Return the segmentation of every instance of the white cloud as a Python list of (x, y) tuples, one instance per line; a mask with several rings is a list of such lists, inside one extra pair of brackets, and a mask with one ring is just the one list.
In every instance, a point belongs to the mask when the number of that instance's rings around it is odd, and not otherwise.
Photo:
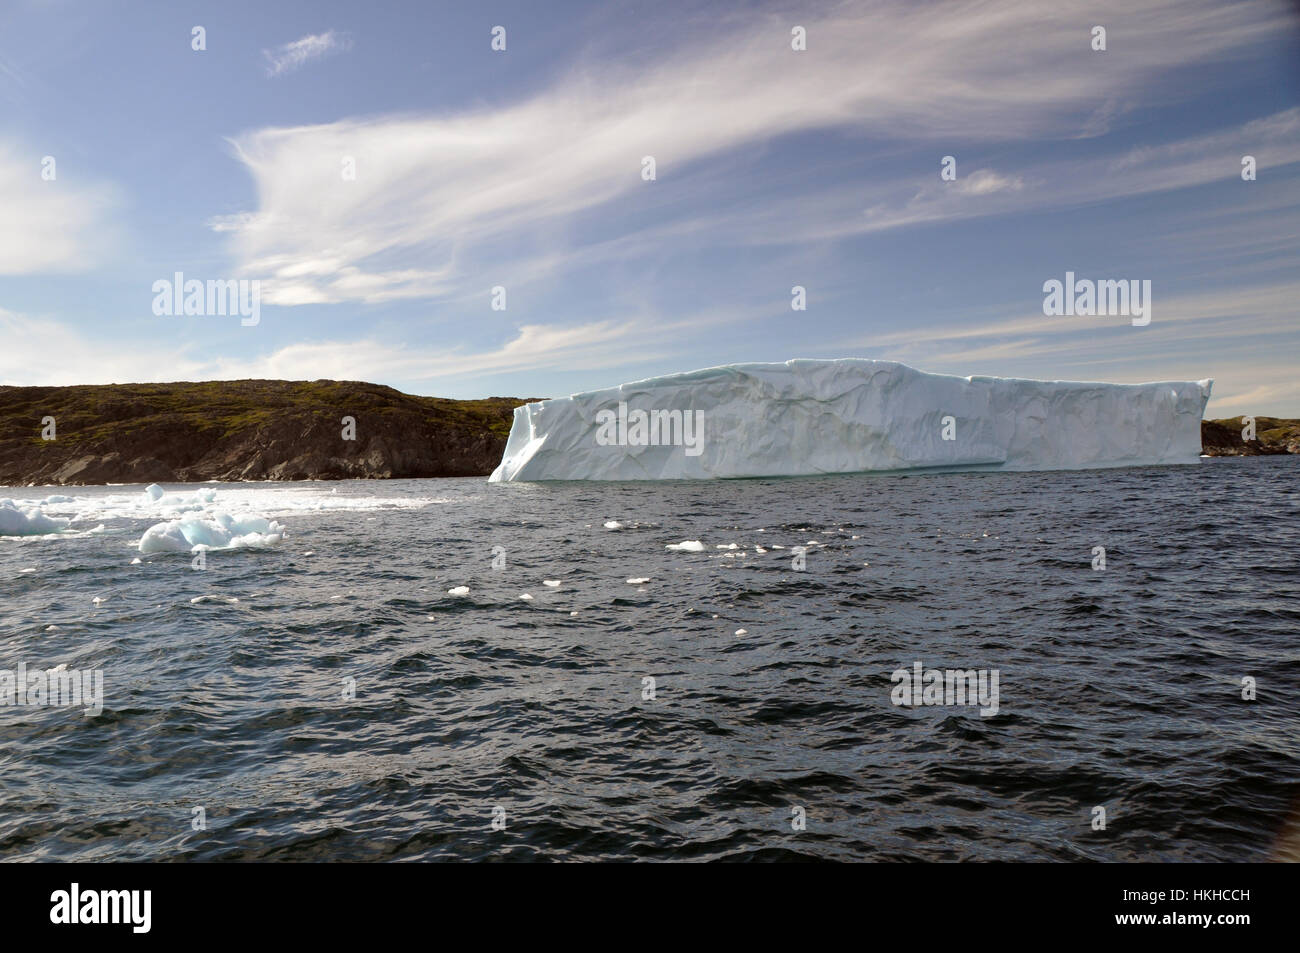
[(1155, 287), (1152, 324), (1133, 329), (1123, 317), (1045, 316), (1041, 313), (983, 323), (922, 327), (863, 336), (844, 343), (845, 350), (865, 351), (867, 356), (916, 364), (927, 370), (965, 375), (980, 374), (1126, 382), (1215, 378), (1215, 388), (1206, 414), (1219, 417), (1242, 407), (1253, 407), (1258, 414), (1300, 415), (1300, 395), (1296, 393), (1294, 363), (1295, 302), (1300, 299), (1300, 280), (1265, 283), (1164, 298)]
[[(1221, 9), (1203, 0), (1158, 0), (1135, 10), (1126, 0), (1090, 3), (1067, 0), (1036, 11), (1015, 0), (945, 4), (939, 16), (930, 6), (888, 1), (800, 17), (808, 32), (808, 51), (792, 52), (786, 19), (748, 14), (742, 22), (722, 18), (679, 31), (696, 41), (642, 68), (609, 66), (575, 75), (520, 104), (439, 116), (384, 116), (319, 125), (255, 130), (234, 139), (236, 154), (255, 179), (258, 209), (220, 220), (245, 275), (267, 279), (267, 294), (283, 303), (439, 296), (454, 288), (466, 259), (490, 240), (548, 228), (565, 217), (653, 188), (673, 196), (671, 181), (699, 162), (792, 133), (830, 129), (887, 140), (982, 141), (1078, 137), (1096, 133), (1099, 103), (1112, 103), (1138, 89), (1156, 97), (1160, 74), (1178, 65), (1238, 55), (1286, 22), (1284, 11), (1260, 1)], [(1023, 203), (1034, 190), (1029, 182), (989, 170), (942, 198), (925, 194), (912, 207), (896, 208), (897, 192), (884, 196), (878, 227), (946, 215), (943, 203), (955, 197)], [(1125, 47), (1141, 55), (1096, 54), (1089, 49), (1090, 23), (1122, 22)], [(348, 279), (341, 283), (325, 273), (291, 274), (302, 262), (333, 261)], [(643, 155), (656, 157), (658, 182), (639, 178)], [(827, 234), (864, 228), (859, 200), (856, 222), (822, 227)], [(355, 161), (355, 181), (340, 175), (345, 156)], [(807, 211), (774, 234), (816, 219)], [(792, 202), (814, 187), (790, 189)]]
[(295, 71), (310, 61), (322, 58), (333, 53), (350, 50), (352, 45), (351, 38), (346, 34), (340, 34), (332, 30), (320, 34), (308, 35), (271, 50), (263, 50), (263, 54), (268, 63), (267, 72), (268, 77), (274, 77)]
[(86, 180), (86, 170), (54, 156), (54, 179), (42, 179), (44, 156), (38, 151), (0, 140), (0, 274), (13, 275), (84, 271), (100, 263), (114, 243), (114, 234), (107, 218), (119, 203), (114, 187)]
[[(294, 343), (262, 355), (245, 358), (208, 357), (195, 345), (176, 345), (157, 341), (137, 343), (126, 349), (113, 340), (96, 340), (61, 322), (0, 310), (0, 332), (7, 345), (0, 353), (0, 384), (30, 386), (259, 378), (296, 380), (335, 379), (395, 382), (411, 386), (446, 379), (500, 372), (543, 369), (608, 368), (665, 356), (656, 343), (662, 340), (665, 330), (685, 330), (690, 321), (667, 325), (630, 319), (595, 322), (569, 327), (523, 325), (498, 346), (474, 352), (461, 347), (414, 347), (370, 338)], [(628, 345), (635, 347), (630, 359)]]

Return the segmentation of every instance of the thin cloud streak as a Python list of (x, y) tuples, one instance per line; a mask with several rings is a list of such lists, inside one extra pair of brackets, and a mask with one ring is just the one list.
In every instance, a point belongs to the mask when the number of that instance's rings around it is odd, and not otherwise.
[[(806, 18), (810, 48), (801, 54), (789, 50), (789, 24), (773, 16), (731, 32), (721, 49), (715, 33), (646, 69), (606, 67), (598, 74), (578, 74), (524, 103), (446, 116), (381, 116), (319, 125), (255, 130), (234, 138), (231, 147), (255, 180), (258, 209), (216, 220), (213, 226), (227, 232), (242, 274), (265, 279), (271, 300), (283, 304), (440, 297), (464, 277), (456, 264), (494, 239), (605, 205), (638, 189), (656, 188), (705, 159), (795, 133), (831, 129), (889, 140), (1008, 141), (1076, 136), (1093, 118), (1097, 104), (1136, 88), (1157, 88), (1160, 74), (1181, 64), (1236, 56), (1285, 22), (1275, 5), (1239, 4), (1230, 12), (1187, 0), (1154, 3), (1135, 12), (1125, 2), (1056, 4), (1047, 15), (1010, 1), (946, 4), (942, 18), (926, 7), (893, 2)], [(908, 200), (897, 208), (897, 191), (884, 192), (878, 215), (812, 227), (809, 207), (776, 234), (825, 237), (963, 214), (948, 204), (964, 197), (977, 214), (987, 214), (993, 201), (1020, 208), (1051, 191), (1013, 174), (986, 169), (947, 194), (905, 191)], [(1108, 13), (1125, 22), (1125, 41), (1146, 51), (1143, 57), (1114, 57), (1101, 69), (1082, 32), (1069, 24), (1104, 20)], [(332, 261), (349, 276), (343, 284), (322, 273), (289, 275), (301, 262)], [(645, 154), (656, 157), (658, 182), (642, 182), (640, 162)], [(355, 180), (339, 174), (344, 159), (355, 163)], [(1006, 50), (1017, 50), (1017, 70), (1005, 69)]]
[(321, 34), (308, 35), (271, 50), (263, 50), (263, 56), (268, 61), (267, 76), (273, 78), (298, 70), (309, 62), (336, 53), (351, 50), (352, 44), (350, 36), (331, 30)]

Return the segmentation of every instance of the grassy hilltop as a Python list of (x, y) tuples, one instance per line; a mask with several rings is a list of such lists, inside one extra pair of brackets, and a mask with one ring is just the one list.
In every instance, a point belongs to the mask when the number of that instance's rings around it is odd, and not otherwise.
[[(499, 462), (515, 408), (526, 401), (512, 398), (456, 400), (408, 395), (388, 387), (363, 382), (243, 380), (222, 382), (96, 385), (61, 387), (0, 387), (0, 484), (94, 484), (110, 482), (277, 480), (487, 475)], [(56, 439), (42, 440), (42, 418), (55, 418)], [(355, 440), (344, 440), (342, 417), (355, 417)]]

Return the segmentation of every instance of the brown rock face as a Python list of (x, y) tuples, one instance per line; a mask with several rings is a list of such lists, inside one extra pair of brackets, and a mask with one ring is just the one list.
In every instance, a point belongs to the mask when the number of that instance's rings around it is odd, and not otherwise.
[(1202, 433), (1203, 453), (1212, 456), (1289, 454), (1300, 453), (1300, 420), (1269, 417), (1255, 417), (1255, 439), (1247, 441), (1242, 436), (1246, 423), (1243, 417), (1202, 421)]
[[(485, 476), (499, 463), (515, 407), (527, 401), (509, 398), (462, 401), (409, 395), (375, 384), (333, 381), (298, 382), (249, 380), (220, 382), (56, 387), (0, 387), (0, 485), (21, 485), (155, 482)], [(48, 417), (54, 418), (54, 440), (42, 439)], [(355, 420), (354, 439), (345, 439), (345, 419)]]

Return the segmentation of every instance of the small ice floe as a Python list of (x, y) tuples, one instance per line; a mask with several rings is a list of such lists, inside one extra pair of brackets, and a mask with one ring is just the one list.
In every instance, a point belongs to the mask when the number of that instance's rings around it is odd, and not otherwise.
[(626, 580), (627, 584), (635, 585), (639, 585), (647, 583), (651, 580), (647, 577), (633, 577)]
[(520, 599), (524, 601), (533, 601), (534, 597), (529, 593), (525, 592), (520, 595)]
[(139, 542), (139, 552), (146, 554), (164, 552), (190, 552), (201, 545), (211, 551), (247, 548), (262, 549), (278, 545), (285, 536), (285, 528), (277, 522), (257, 516), (248, 515), (236, 517), (226, 513), (214, 512), (211, 519), (195, 516), (182, 517), (167, 523), (159, 523), (146, 530)]
[(570, 617), (575, 617), (579, 615), (578, 611), (574, 610), (569, 613)]
[(757, 554), (763, 554), (767, 553), (767, 549), (760, 546), (755, 546), (755, 550)]
[(558, 588), (562, 583), (558, 580), (543, 580), (543, 585), (554, 588)]
[(67, 663), (61, 663), (53, 668), (45, 670), (47, 674), (59, 674), (65, 672), (67, 669)]
[(34, 573), (37, 569), (34, 567), (28, 567), (20, 570), (19, 571), (20, 574), (30, 573)]
[(223, 602), (229, 604), (235, 604), (239, 602), (238, 597), (228, 597), (208, 594), (191, 598), (190, 601), (193, 605), (208, 602)]
[(0, 536), (35, 536), (60, 533), (69, 527), (71, 520), (67, 518), (45, 516), (39, 505), (35, 506), (26, 506), (9, 499), (0, 499)]
[(469, 587), (461, 585), (448, 590), (448, 594), (454, 596), (466, 596), (470, 592)]
[(106, 602), (108, 597), (101, 597), (97, 596), (92, 599), (92, 602), (96, 605)]
[(306, 551), (301, 554), (301, 555), (305, 557), (308, 556), (312, 556), (314, 555), (314, 551)]
[(770, 547), (775, 550), (782, 550), (786, 548), (782, 545), (774, 544)]
[(811, 540), (804, 545), (810, 546), (821, 545), (819, 541)]
[(44, 631), (49, 632), (56, 631), (60, 628), (56, 625), (52, 624), (47, 626)]
[(747, 630), (743, 628), (735, 630), (735, 636), (743, 636), (747, 634)]
[(138, 557), (136, 557), (131, 560), (131, 565), (138, 565), (142, 563), (142, 560)]
[(607, 530), (619, 530), (624, 528), (624, 524), (616, 520), (605, 521), (603, 527)]
[(703, 543), (698, 540), (688, 540), (673, 544), (668, 544), (664, 547), (670, 551), (693, 552), (702, 552), (705, 548)]
[(721, 550), (734, 550), (738, 548), (737, 544), (733, 542), (729, 544), (719, 544), (715, 545), (715, 548)]

